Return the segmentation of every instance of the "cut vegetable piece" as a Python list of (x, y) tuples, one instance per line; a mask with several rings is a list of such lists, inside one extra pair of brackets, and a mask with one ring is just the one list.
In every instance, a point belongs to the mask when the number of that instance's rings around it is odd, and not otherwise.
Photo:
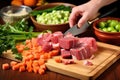
[(8, 70), (10, 67), (8, 63), (4, 63), (3, 65), (2, 63), (2, 69), (4, 70)]

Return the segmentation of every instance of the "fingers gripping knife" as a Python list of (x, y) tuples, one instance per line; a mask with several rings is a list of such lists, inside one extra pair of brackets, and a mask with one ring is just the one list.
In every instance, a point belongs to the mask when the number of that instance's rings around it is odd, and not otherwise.
[(113, 9), (104, 14), (97, 17), (90, 21), (85, 22), (85, 24), (79, 28), (78, 28), (77, 24), (75, 25), (71, 28), (67, 30), (64, 34), (65, 35), (68, 33), (70, 33), (74, 36), (78, 35), (86, 31), (89, 26), (95, 21), (99, 19), (109, 15), (116, 11), (117, 9), (118, 8), (113, 8)]

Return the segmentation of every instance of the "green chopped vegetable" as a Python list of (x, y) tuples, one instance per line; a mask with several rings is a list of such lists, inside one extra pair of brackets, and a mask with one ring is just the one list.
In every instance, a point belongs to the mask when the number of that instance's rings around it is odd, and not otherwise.
[(55, 6), (55, 7), (43, 10), (33, 10), (30, 14), (33, 16), (37, 16), (38, 14), (42, 14), (44, 12), (48, 13), (53, 11), (54, 10), (62, 10), (71, 12), (71, 7), (70, 6), (60, 5), (59, 6)]
[(99, 22), (98, 24), (98, 28), (103, 31), (108, 32), (120, 32), (120, 21), (116, 20), (109, 19), (109, 20)]
[(36, 20), (38, 23), (45, 24), (58, 24), (67, 23), (69, 18), (70, 13), (68, 12), (70, 11), (59, 10), (55, 11), (57, 10), (53, 10), (53, 11), (48, 13), (44, 12), (40, 15), (40, 14), (36, 16)]
[(17, 22), (13, 25), (9, 24), (10, 23), (3, 24), (5, 25), (0, 25), (0, 55), (5, 51), (9, 50), (10, 48), (14, 54), (18, 54), (17, 53), (19, 54), (16, 48), (16, 43), (23, 41), (25, 41), (27, 39), (31, 39), (33, 37), (37, 37), (39, 34), (44, 33), (51, 32), (48, 30), (41, 32), (33, 32), (33, 28), (31, 25), (29, 28), (28, 22), (24, 21), (26, 20), (22, 20)]
[(21, 60), (23, 59), (21, 58), (23, 58), (21, 54), (17, 53), (19, 54), (14, 54), (16, 59)]

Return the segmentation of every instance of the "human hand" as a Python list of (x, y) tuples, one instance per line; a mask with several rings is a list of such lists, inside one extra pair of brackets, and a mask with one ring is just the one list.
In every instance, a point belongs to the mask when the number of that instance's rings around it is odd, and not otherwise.
[(95, 7), (94, 4), (93, 4), (89, 2), (75, 7), (73, 8), (69, 18), (69, 24), (71, 28), (73, 25), (78, 24), (78, 27), (81, 27), (85, 22), (94, 18), (98, 15), (98, 13), (99, 7)]

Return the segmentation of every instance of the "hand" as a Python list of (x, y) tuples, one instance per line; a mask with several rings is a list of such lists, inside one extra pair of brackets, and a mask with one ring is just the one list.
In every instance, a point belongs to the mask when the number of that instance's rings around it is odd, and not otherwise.
[(78, 24), (78, 27), (80, 27), (87, 21), (91, 19), (95, 18), (98, 12), (98, 8), (95, 8), (92, 4), (88, 3), (85, 3), (85, 4), (78, 6), (74, 7), (72, 10), (72, 12), (69, 18), (69, 22), (70, 26), (71, 27), (76, 24)]

